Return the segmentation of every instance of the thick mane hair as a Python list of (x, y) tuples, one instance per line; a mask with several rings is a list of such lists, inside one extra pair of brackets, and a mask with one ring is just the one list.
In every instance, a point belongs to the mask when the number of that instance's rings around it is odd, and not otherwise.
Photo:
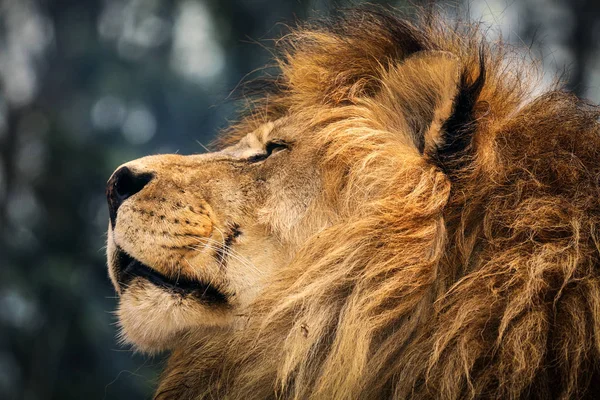
[[(268, 283), (248, 311), (246, 325), (206, 336), (190, 336), (186, 344), (173, 352), (156, 394), (156, 398), (327, 399), (600, 398), (600, 211), (599, 206), (600, 152), (599, 109), (557, 87), (534, 97), (539, 81), (535, 66), (501, 43), (488, 43), (477, 24), (451, 23), (425, 12), (411, 21), (381, 8), (350, 10), (326, 23), (310, 23), (294, 29), (277, 43), (278, 72), (259, 99), (253, 99), (248, 114), (225, 134), (224, 142), (233, 142), (266, 121), (292, 115), (304, 137), (322, 156), (323, 201), (335, 216), (330, 225), (302, 244), (301, 251)], [(448, 80), (457, 84), (443, 120), (432, 109), (443, 100), (436, 88)], [(434, 53), (438, 66), (415, 60), (417, 67), (403, 68), (415, 55)], [(459, 66), (456, 78), (446, 66)]]

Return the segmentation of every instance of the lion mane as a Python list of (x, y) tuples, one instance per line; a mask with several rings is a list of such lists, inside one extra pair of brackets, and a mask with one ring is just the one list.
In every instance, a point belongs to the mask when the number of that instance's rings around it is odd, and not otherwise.
[[(260, 86), (261, 97), (252, 97), (249, 113), (224, 135), (224, 141), (234, 141), (263, 122), (292, 114), (306, 121), (306, 137), (322, 155), (326, 196), (337, 211), (336, 221), (303, 244), (300, 252), (266, 285), (245, 315), (246, 324), (201, 337), (190, 337), (184, 346), (173, 351), (155, 398), (305, 399), (464, 398), (600, 398), (600, 230), (599, 221), (600, 137), (597, 108), (558, 87), (534, 96), (539, 83), (536, 65), (501, 43), (489, 43), (474, 24), (446, 22), (427, 13), (409, 21), (382, 9), (346, 11), (328, 22), (312, 22), (295, 29), (277, 43), (279, 73)], [(394, 127), (415, 132), (414, 144), (421, 154), (418, 159), (404, 153)], [(456, 80), (452, 101), (435, 109), (444, 80)], [(397, 68), (412, 56), (429, 52), (440, 55), (438, 63), (414, 62), (410, 68)], [(437, 123), (440, 136), (428, 137)], [(458, 65), (456, 78), (452, 74), (452, 65)]]

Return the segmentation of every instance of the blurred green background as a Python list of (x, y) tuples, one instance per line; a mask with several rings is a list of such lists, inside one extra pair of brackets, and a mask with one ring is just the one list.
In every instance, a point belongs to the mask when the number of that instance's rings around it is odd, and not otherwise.
[[(236, 103), (228, 96), (243, 78), (269, 61), (268, 39), (276, 38), (286, 26), (311, 16), (322, 16), (351, 3), (320, 0), (56, 0), (0, 0), (0, 399), (143, 399), (151, 396), (164, 355), (148, 359), (116, 344), (113, 312), (116, 300), (105, 269), (104, 248), (108, 215), (104, 195), (104, 183), (118, 164), (144, 155), (170, 152), (199, 153), (235, 115)], [(569, 88), (597, 103), (600, 99), (600, 2), (596, 0), (555, 1), (549, 0), (477, 0), (469, 1), (438, 2), (432, 5), (450, 16), (468, 16), (495, 27), (488, 32), (492, 41), (500, 35), (541, 59), (549, 82), (556, 74), (563, 76)], [(400, 1), (390, 2), (409, 13), (415, 8)]]

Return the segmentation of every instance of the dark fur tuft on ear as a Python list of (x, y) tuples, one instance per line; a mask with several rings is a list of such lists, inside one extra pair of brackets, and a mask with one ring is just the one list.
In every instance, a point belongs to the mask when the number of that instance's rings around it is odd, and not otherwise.
[(485, 50), (482, 45), (479, 51), (479, 73), (476, 79), (472, 81), (466, 69), (461, 75), (458, 92), (455, 97), (451, 116), (443, 123), (441, 144), (437, 146), (429, 156), (447, 175), (451, 176), (468, 165), (471, 157), (470, 152), (473, 136), (477, 128), (477, 121), (475, 117), (475, 109), (481, 92), (486, 80), (485, 57)]

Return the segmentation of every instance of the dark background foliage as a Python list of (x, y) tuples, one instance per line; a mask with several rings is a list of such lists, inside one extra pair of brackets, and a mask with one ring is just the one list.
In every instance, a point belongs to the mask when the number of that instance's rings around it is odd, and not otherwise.
[[(350, 3), (319, 0), (0, 0), (0, 399), (138, 399), (150, 397), (164, 356), (146, 358), (117, 345), (113, 312), (116, 300), (105, 269), (104, 250), (107, 215), (104, 196), (104, 183), (118, 164), (143, 155), (168, 152), (197, 153), (235, 116), (236, 103), (228, 96), (244, 76), (269, 61), (268, 40), (278, 36), (285, 26), (314, 15), (323, 16)], [(542, 59), (550, 80), (554, 74), (563, 74), (570, 89), (595, 101), (600, 101), (600, 63), (598, 49), (600, 30), (600, 2), (593, 0), (528, 0), (524, 1), (474, 0), (432, 5), (451, 15), (470, 16), (498, 28), (489, 31), (492, 39), (502, 35)], [(392, 3), (409, 13), (415, 8), (397, 0)]]

